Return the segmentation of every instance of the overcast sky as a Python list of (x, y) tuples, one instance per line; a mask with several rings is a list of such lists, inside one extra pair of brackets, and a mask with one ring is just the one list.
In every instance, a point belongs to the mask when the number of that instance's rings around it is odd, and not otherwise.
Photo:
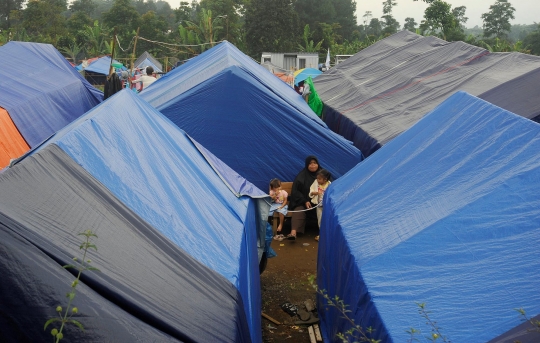
[[(469, 18), (465, 26), (471, 28), (477, 25), (482, 28), (482, 23), (481, 14), (489, 12), (489, 7), (494, 4), (497, 0), (444, 0), (453, 7), (466, 6), (466, 11), (465, 16)], [(516, 10), (514, 14), (515, 18), (510, 24), (532, 24), (535, 22), (540, 23), (540, 0), (510, 0), (508, 1)], [(393, 9), (393, 15), (402, 27), (407, 17), (413, 17), (418, 24), (423, 18), (424, 12), (427, 7), (426, 3), (422, 1), (404, 0), (394, 0), (398, 4)], [(382, 12), (383, 6), (382, 4), (384, 0), (356, 0), (357, 4), (357, 19), (359, 24), (363, 24), (363, 16), (366, 11), (371, 11), (374, 18), (381, 18), (383, 14)]]

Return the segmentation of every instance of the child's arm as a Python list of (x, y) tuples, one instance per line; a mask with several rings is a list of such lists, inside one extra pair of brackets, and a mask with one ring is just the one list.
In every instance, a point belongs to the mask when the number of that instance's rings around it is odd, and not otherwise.
[(309, 196), (311, 198), (318, 195), (318, 184), (316, 180), (315, 180), (310, 187), (310, 191)]
[(285, 207), (288, 203), (288, 193), (286, 191), (282, 191), (282, 194), (284, 198), (284, 202), (283, 203), (280, 207), (281, 208)]

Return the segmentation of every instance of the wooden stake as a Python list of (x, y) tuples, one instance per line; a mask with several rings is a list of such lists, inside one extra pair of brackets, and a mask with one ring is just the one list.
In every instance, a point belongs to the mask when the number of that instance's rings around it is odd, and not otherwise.
[(112, 52), (111, 56), (110, 69), (109, 67), (108, 79), (112, 74), (113, 66), (112, 66), (114, 58), (115, 47), (116, 43), (116, 36), (117, 30), (115, 26), (115, 28), (113, 38)]
[(134, 61), (136, 49), (137, 42), (139, 34), (139, 31), (140, 27), (138, 27), (137, 30), (135, 39), (134, 44), (134, 46), (131, 58), (131, 70), (130, 75), (134, 74), (133, 73), (134, 65)]
[(316, 340), (314, 331), (313, 326), (309, 326), (308, 329), (308, 331), (310, 339), (310, 343), (314, 343), (318, 342)]
[(271, 317), (263, 312), (261, 312), (262, 316), (263, 317), (268, 320), (269, 320), (275, 324), (277, 325), (281, 325), (281, 323), (275, 319)]
[(323, 342), (322, 336), (320, 332), (320, 330), (318, 324), (314, 324), (313, 327), (315, 334), (317, 342)]

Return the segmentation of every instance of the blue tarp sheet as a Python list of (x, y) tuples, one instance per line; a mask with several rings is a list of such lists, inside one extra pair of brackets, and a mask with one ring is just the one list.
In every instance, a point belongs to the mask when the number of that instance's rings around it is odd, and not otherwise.
[[(463, 92), (457, 92), (416, 124), (376, 152), (346, 175), (332, 183), (325, 196), (318, 256), (318, 286), (344, 301), (356, 323), (375, 328), (375, 337), (385, 342), (407, 342), (411, 337), (405, 332), (410, 328), (420, 329), (425, 334), (416, 337), (422, 342), (429, 342), (430, 329), (418, 312), (417, 303), (425, 303), (430, 317), (451, 342), (486, 342), (519, 325), (523, 321), (514, 309), (522, 307), (531, 318), (540, 313), (540, 272), (540, 203), (540, 125)], [(349, 325), (335, 309), (320, 311), (323, 334), (336, 342), (335, 334), (349, 330)]]
[[(221, 167), (217, 159), (205, 152), (218, 166), (211, 165), (186, 134), (133, 92), (125, 89), (58, 133), (47, 143), (57, 145), (104, 185), (131, 209), (197, 260), (225, 277), (238, 288), (242, 297), (253, 342), (261, 342), (261, 296), (260, 291), (257, 246), (257, 230), (260, 220), (255, 200), (248, 196), (236, 196), (240, 193), (260, 196), (265, 194), (241, 179), (233, 170)], [(246, 188), (226, 184), (222, 180), (235, 180)], [(216, 174), (214, 167), (222, 174)]]
[(54, 133), (98, 104), (103, 100), (103, 93), (90, 85), (51, 44), (20, 42), (10, 42), (0, 48), (0, 60), (3, 66), (0, 70), (0, 106), (6, 109), (19, 131), (30, 147), (34, 147), (49, 137)]
[[(111, 62), (111, 57), (109, 56), (104, 56), (94, 61), (89, 65), (84, 70), (88, 72), (92, 72), (100, 74), (108, 75), (109, 73), (110, 66)], [(123, 66), (120, 68), (114, 68), (113, 66), (113, 71), (117, 69), (128, 70)], [(113, 60), (113, 63), (120, 64), (122, 64), (116, 60)]]
[(96, 235), (91, 242), (97, 246), (97, 250), (89, 249), (84, 259), (99, 271), (83, 270), (72, 305), (79, 308), (78, 314), (67, 313), (83, 325), (84, 332), (68, 322), (63, 334), (69, 342), (252, 342), (239, 291), (225, 278), (196, 260), (126, 206), (99, 181), (91, 175), (55, 144), (49, 144), (45, 148), (5, 170), (0, 176), (0, 271), (2, 278), (0, 285), (0, 313), (10, 313), (0, 317), (0, 327), (3, 342), (46, 342), (50, 340), (52, 327), (60, 328), (58, 321), (44, 330), (45, 320), (59, 316), (55, 309), (60, 304), (66, 311), (66, 293), (77, 276), (77, 270), (61, 267), (69, 264), (78, 266), (85, 252), (78, 248), (85, 238), (78, 234), (90, 229)]
[(169, 101), (175, 102), (176, 97), (193, 87), (212, 77), (226, 68), (233, 66), (238, 66), (242, 68), (263, 85), (270, 91), (274, 93), (302, 113), (313, 120), (320, 125), (327, 127), (318, 116), (315, 114), (298, 93), (296, 93), (293, 89), (239, 50), (229, 42), (223, 42), (176, 68), (162, 77), (147, 90), (142, 92), (141, 96), (152, 105), (159, 109), (166, 107)]
[(162, 72), (162, 70), (151, 61), (147, 58), (145, 58), (142, 62), (135, 66), (135, 68), (139, 68), (142, 69), (147, 67), (150, 66), (154, 69), (154, 72)]
[[(305, 156), (316, 155), (323, 167), (329, 170), (334, 178), (340, 177), (362, 160), (362, 153), (345, 139), (310, 119), (274, 93), (270, 91), (250, 74), (238, 66), (232, 66), (169, 101), (158, 109), (168, 118), (229, 166), (260, 189), (267, 191), (269, 182), (272, 178), (278, 178), (284, 181), (293, 181), (296, 175), (304, 166)], [(165, 96), (168, 90), (161, 82), (161, 90)]]

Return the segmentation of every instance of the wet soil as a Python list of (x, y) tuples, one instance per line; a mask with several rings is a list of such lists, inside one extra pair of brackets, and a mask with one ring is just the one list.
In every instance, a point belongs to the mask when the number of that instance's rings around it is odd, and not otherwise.
[[(302, 309), (305, 301), (310, 299), (316, 304), (316, 293), (309, 281), (310, 275), (316, 275), (318, 243), (314, 238), (318, 233), (317, 222), (308, 222), (305, 235), (299, 235), (295, 241), (284, 240), (280, 241), (273, 240), (272, 247), (276, 252), (277, 256), (269, 259), (266, 269), (261, 275), (262, 301), (262, 312), (280, 322), (280, 326), (262, 317), (263, 337), (263, 342), (280, 342), (309, 343), (308, 326), (294, 325), (300, 319), (296, 316), (292, 317), (281, 309), (280, 305), (288, 301)], [(288, 233), (286, 221), (283, 233)]]

